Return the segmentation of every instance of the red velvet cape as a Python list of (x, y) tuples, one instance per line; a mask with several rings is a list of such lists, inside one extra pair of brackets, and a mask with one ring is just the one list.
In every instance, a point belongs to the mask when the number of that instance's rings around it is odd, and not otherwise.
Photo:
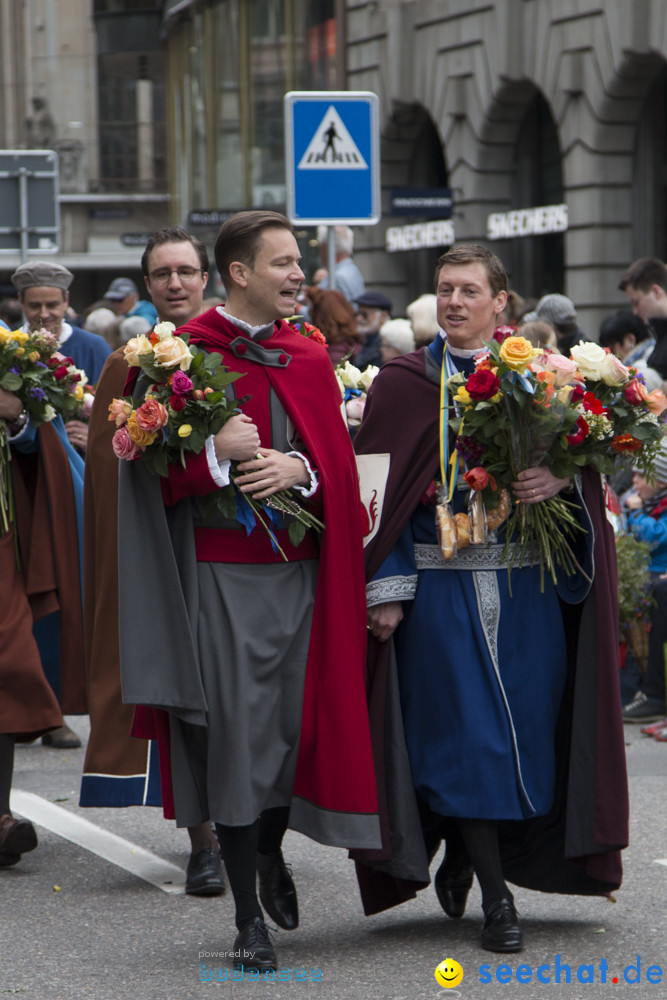
[[(279, 321), (270, 337), (259, 342), (264, 349), (283, 352), (288, 360), (279, 366), (261, 366), (317, 469), (325, 529), (321, 535), (318, 579), (306, 674), (302, 724), (294, 794), (321, 809), (346, 813), (377, 814), (377, 798), (365, 691), (366, 622), (362, 539), (365, 517), (360, 500), (356, 465), (347, 429), (340, 415), (340, 393), (328, 355), (322, 346), (295, 332), (288, 324)], [(179, 329), (190, 334), (191, 343), (223, 355), (225, 365), (232, 371), (245, 371), (252, 362), (234, 355), (229, 343), (246, 334), (227, 320), (214, 308)], [(238, 381), (238, 396), (246, 394), (246, 379)], [(252, 398), (243, 409), (254, 419)], [(141, 734), (150, 732), (142, 725)]]

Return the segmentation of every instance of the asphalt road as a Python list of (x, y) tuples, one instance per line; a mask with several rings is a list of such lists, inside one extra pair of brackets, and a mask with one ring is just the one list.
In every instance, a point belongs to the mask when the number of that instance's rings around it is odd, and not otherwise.
[[(525, 948), (521, 955), (501, 956), (481, 951), (478, 944), (481, 916), (479, 891), (474, 886), (465, 917), (457, 923), (444, 917), (431, 887), (413, 901), (385, 914), (366, 919), (362, 913), (353, 868), (343, 851), (325, 848), (289, 832), (284, 853), (293, 866), (299, 894), (301, 925), (296, 932), (277, 931), (276, 942), (281, 968), (274, 982), (235, 980), (226, 960), (212, 953), (231, 949), (235, 933), (231, 898), (199, 899), (183, 895), (173, 865), (183, 870), (189, 851), (187, 836), (153, 808), (79, 809), (78, 790), (84, 750), (58, 751), (35, 744), (17, 748), (14, 788), (40, 797), (21, 799), (33, 805), (55, 804), (58, 822), (80, 817), (114, 835), (123, 868), (54, 832), (52, 817), (38, 825), (40, 846), (13, 869), (0, 870), (0, 993), (35, 1000), (184, 1000), (215, 997), (284, 1000), (432, 1000), (438, 995), (465, 1000), (524, 1000), (634, 997), (643, 1000), (667, 996), (667, 796), (667, 746), (641, 736), (637, 726), (625, 726), (632, 806), (631, 845), (625, 855), (625, 881), (613, 904), (605, 900), (545, 895), (519, 889), (514, 893), (524, 926)], [(433, 976), (436, 965), (450, 956), (463, 966), (463, 980), (456, 989), (442, 990)], [(158, 856), (153, 885), (126, 869), (145, 861), (141, 848)], [(86, 733), (86, 718), (68, 720), (80, 734)], [(86, 827), (82, 836), (95, 847), (95, 831)]]

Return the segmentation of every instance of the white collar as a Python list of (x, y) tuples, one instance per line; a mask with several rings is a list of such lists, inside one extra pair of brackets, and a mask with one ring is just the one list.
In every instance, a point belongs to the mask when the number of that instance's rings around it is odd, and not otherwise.
[(255, 338), (261, 333), (273, 329), (274, 323), (264, 324), (257, 326), (252, 326), (245, 321), (232, 315), (222, 306), (217, 306), (217, 311), (225, 318), (248, 334), (250, 337)]

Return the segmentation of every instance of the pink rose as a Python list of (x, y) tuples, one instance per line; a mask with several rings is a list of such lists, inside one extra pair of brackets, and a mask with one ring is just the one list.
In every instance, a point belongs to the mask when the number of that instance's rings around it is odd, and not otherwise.
[(361, 423), (364, 411), (366, 396), (362, 396), (350, 398), (345, 405), (348, 423), (349, 427), (358, 427)]
[(630, 374), (629, 370), (613, 353), (609, 352), (600, 366), (600, 371), (602, 380), (606, 385), (613, 386), (619, 386), (624, 384), (628, 379)]
[(136, 410), (136, 420), (139, 427), (143, 430), (150, 432), (155, 432), (165, 426), (168, 421), (168, 412), (165, 406), (155, 399), (148, 399)]
[(126, 423), (132, 411), (132, 405), (121, 398), (114, 398), (109, 406), (109, 421), (115, 421), (117, 427), (120, 427)]
[(193, 390), (194, 385), (191, 379), (183, 371), (179, 370), (174, 373), (171, 382), (171, 386), (172, 392), (176, 395), (183, 396), (188, 394)]
[(640, 405), (647, 399), (648, 395), (647, 389), (643, 382), (636, 378), (626, 384), (623, 389), (623, 395), (627, 402), (633, 405)]
[(555, 384), (555, 388), (560, 388), (568, 384), (574, 380), (577, 372), (577, 364), (571, 359), (559, 354), (550, 354), (544, 358), (544, 366), (546, 370), (555, 373), (556, 377)]
[(121, 426), (115, 433), (112, 440), (112, 447), (117, 458), (130, 461), (135, 459), (140, 453), (140, 449), (130, 437), (126, 426)]

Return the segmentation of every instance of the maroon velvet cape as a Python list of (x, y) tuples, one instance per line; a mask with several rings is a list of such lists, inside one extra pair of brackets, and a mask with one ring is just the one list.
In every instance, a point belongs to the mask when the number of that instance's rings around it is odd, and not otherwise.
[[(360, 500), (356, 467), (347, 429), (340, 415), (340, 393), (326, 349), (279, 322), (270, 337), (259, 342), (266, 349), (283, 352), (288, 361), (263, 369), (318, 472), (325, 528), (320, 537), (319, 571), (306, 672), (302, 725), (293, 796), (322, 813), (377, 815), (376, 785), (365, 694), (366, 629), (362, 537), (365, 517)], [(191, 343), (222, 354), (225, 364), (231, 371), (243, 371), (249, 362), (229, 345), (247, 336), (213, 308), (179, 330), (190, 334)], [(136, 731), (145, 737), (152, 732), (142, 711), (138, 710)], [(238, 384), (239, 396), (244, 394), (243, 379)], [(252, 416), (252, 400), (246, 410)]]
[[(613, 532), (605, 514), (599, 474), (583, 469), (583, 497), (594, 528), (595, 583), (582, 605), (561, 604), (568, 644), (568, 679), (557, 731), (556, 795), (548, 815), (523, 822), (500, 824), (504, 875), (517, 884), (544, 891), (604, 895), (620, 885), (622, 874), (620, 851), (628, 844), (628, 806), (626, 769), (619, 686), (616, 558)], [(359, 454), (392, 453), (380, 530), (365, 550), (367, 579), (372, 578), (391, 550), (438, 469), (439, 386), (425, 377), (425, 348), (386, 364), (369, 391), (362, 425), (354, 441)], [(369, 641), (369, 693), (385, 858), (390, 849), (389, 836), (392, 820), (385, 808), (389, 799), (383, 786), (386, 692), (390, 644)], [(401, 882), (358, 862), (358, 874), (365, 912), (374, 913), (412, 897), (421, 884)], [(368, 852), (368, 860), (382, 859), (382, 852)]]

